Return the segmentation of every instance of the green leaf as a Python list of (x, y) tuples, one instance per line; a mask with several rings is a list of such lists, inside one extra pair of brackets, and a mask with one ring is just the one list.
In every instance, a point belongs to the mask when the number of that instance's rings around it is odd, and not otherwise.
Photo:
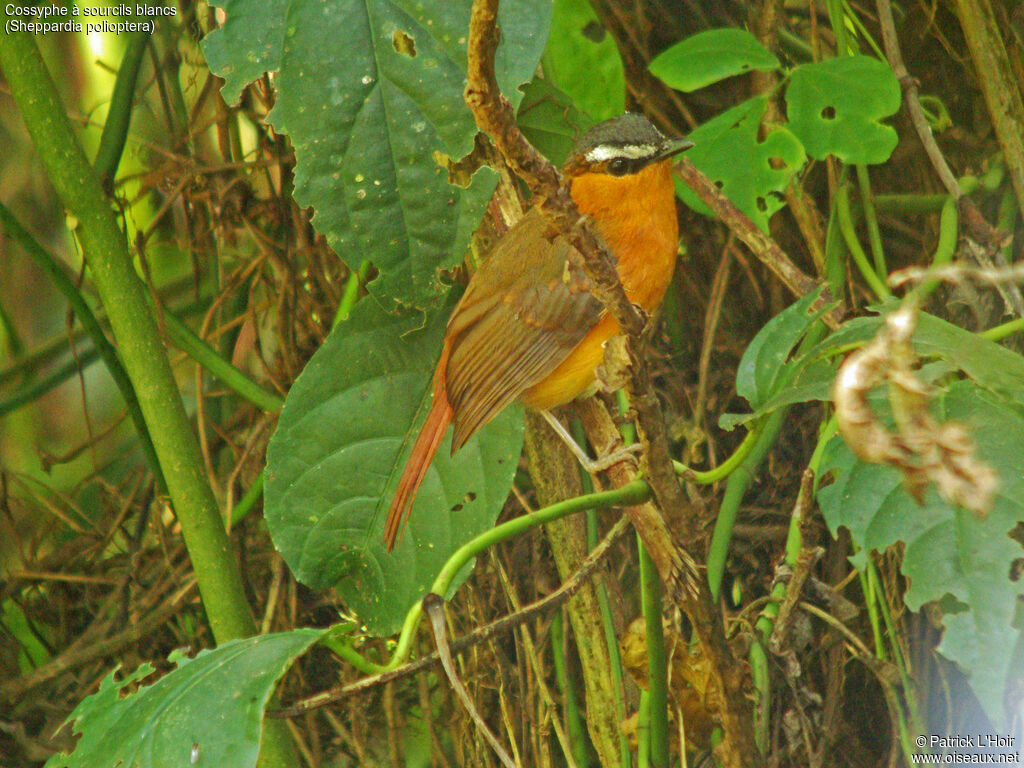
[[(912, 342), (916, 355), (941, 362), (924, 365), (917, 376), (927, 382), (943, 377), (955, 370), (961, 371), (979, 385), (1008, 400), (1024, 407), (1024, 357), (993, 342), (926, 313), (920, 313)], [(728, 430), (772, 412), (781, 407), (814, 400), (831, 401), (831, 388), (838, 362), (823, 359), (833, 356), (837, 350), (853, 345), (866, 343), (876, 335), (884, 321), (882, 317), (860, 317), (851, 320), (799, 358), (789, 362), (785, 367), (793, 373), (788, 380), (749, 414), (722, 414), (718, 425)], [(754, 387), (749, 365), (746, 370), (741, 364), (745, 386)]]
[[(25, 674), (49, 661), (52, 655), (47, 647), (46, 643), (53, 643), (52, 628), (37, 621), (30, 622), (23, 609), (14, 599), (8, 598), (0, 605), (0, 628), (13, 642), (9, 647), (12, 651), (16, 648), (19, 671)], [(45, 637), (45, 643), (40, 637)]]
[(550, 34), (543, 58), (544, 76), (567, 95), (575, 105), (598, 121), (622, 114), (625, 109), (625, 84), (624, 69), (615, 40), (602, 25), (588, 0), (554, 0)]
[(129, 691), (155, 671), (148, 662), (116, 682), (113, 671), (103, 679), (97, 692), (83, 700), (68, 719), (82, 736), (71, 755), (58, 754), (49, 759), (45, 768), (112, 768), (116, 766), (151, 768), (214, 766), (221, 768), (250, 768), (256, 764), (264, 710), (278, 680), (294, 660), (330, 630), (302, 629), (230, 641), (212, 650), (202, 650), (193, 660), (176, 650), (168, 659), (178, 667), (132, 695)]
[(773, 395), (769, 397), (749, 414), (722, 414), (719, 419), (719, 426), (723, 429), (729, 431), (740, 425), (750, 422), (784, 407), (805, 402), (831, 400), (831, 392), (839, 361), (810, 360), (806, 355), (797, 360), (790, 362), (787, 367), (792, 367), (794, 371), (792, 378)]
[[(976, 383), (1005, 399), (1024, 406), (1024, 357), (996, 343), (923, 311), (918, 317), (916, 329), (911, 340), (916, 354), (924, 358), (944, 360), (962, 371)], [(829, 354), (832, 350), (866, 342), (876, 335), (884, 321), (884, 317), (860, 317), (848, 322), (818, 345), (807, 352), (807, 356), (814, 358)]]
[(574, 107), (568, 96), (543, 78), (535, 77), (529, 84), (523, 87), (523, 97), (517, 113), (517, 123), (527, 139), (550, 160), (557, 165), (563, 164), (578, 137), (595, 123), (590, 116)]
[(451, 458), (450, 434), (445, 438), (420, 490), (398, 547), (389, 556), (382, 547), (383, 520), (404, 462), (431, 402), (431, 382), (451, 304), (438, 307), (425, 317), (416, 310), (388, 315), (371, 296), (359, 302), (348, 319), (338, 325), (307, 365), (289, 393), (267, 455), (265, 516), (273, 541), (298, 579), (316, 589), (335, 587), (349, 609), (356, 613), (372, 633), (383, 635), (397, 631), (409, 607), (426, 593), (444, 562), (463, 543), (492, 526), (510, 489), (522, 443), (522, 416), (517, 408), (508, 408)]
[(787, 361), (793, 349), (802, 337), (827, 308), (820, 308), (817, 312), (809, 313), (810, 309), (819, 296), (819, 290), (805, 296), (778, 314), (766, 323), (745, 350), (737, 369), (736, 380), (736, 392), (747, 400), (755, 410), (773, 394), (786, 377)]
[(992, 511), (984, 520), (945, 501), (930, 487), (919, 504), (903, 490), (899, 472), (887, 466), (867, 464), (857, 459), (838, 436), (830, 441), (823, 454), (820, 470), (822, 477), (831, 472), (835, 482), (818, 490), (818, 501), (826, 521), (833, 533), (844, 525), (861, 551), (853, 559), (858, 568), (864, 567), (868, 550), (882, 551), (899, 541), (906, 544), (902, 568), (911, 585), (904, 599), (912, 610), (950, 594), (970, 610), (945, 617), (946, 630), (938, 650), (969, 673), (971, 686), (997, 729), (1006, 728), (1003, 698), (1007, 683), (1020, 669), (1013, 648), (1021, 639), (1021, 630), (1013, 625), (1017, 601), (1024, 595), (1024, 583), (1010, 581), (1011, 562), (1024, 555), (1021, 546), (1007, 535), (1024, 517), (1024, 418), (1019, 410), (970, 382), (959, 382), (938, 402), (942, 419), (963, 422), (971, 427), (979, 458), (996, 469), (1001, 483)]
[[(337, 254), (352, 268), (369, 258), (382, 273), (370, 290), (425, 309), (445, 290), (437, 271), (459, 263), (496, 182), (493, 172), (481, 172), (467, 191), (451, 186), (434, 153), (460, 158), (471, 150), (476, 124), (463, 102), (470, 0), (426, 4), (379, 0), (363, 4), (322, 3), (315, 0), (217, 0), (228, 16), (224, 26), (208, 35), (202, 44), (212, 71), (227, 79), (223, 94), (230, 103), (238, 99), (242, 86), (267, 71), (275, 72), (276, 105), (268, 119), (277, 131), (289, 134), (296, 156), (294, 197), (299, 204), (316, 208), (314, 223)], [(518, 102), (517, 86), (531, 77), (542, 54), (550, 18), (550, 4), (542, 0), (512, 0), (502, 3), (499, 18), (502, 36), (496, 63), (499, 85), (508, 98)]]
[(755, 37), (745, 30), (734, 28), (721, 28), (698, 33), (679, 42), (656, 57), (649, 65), (650, 72), (674, 89), (690, 92), (727, 78), (754, 70), (771, 71), (780, 67), (780, 62)]
[(877, 164), (887, 161), (898, 142), (896, 131), (880, 121), (898, 112), (901, 103), (900, 84), (888, 64), (871, 57), (859, 55), (832, 59), (819, 63), (801, 65), (792, 71), (786, 94), (787, 109), (790, 128), (802, 142), (808, 154), (822, 160), (830, 153), (847, 164)]
[[(785, 204), (781, 193), (805, 162), (804, 150), (797, 138), (786, 129), (774, 129), (763, 141), (758, 138), (761, 118), (767, 106), (767, 96), (756, 96), (729, 110), (697, 128), (688, 137), (695, 145), (688, 153), (688, 158), (716, 184), (731, 201), (763, 230), (767, 231), (769, 218)], [(710, 216), (710, 210), (684, 185), (677, 183), (677, 191), (682, 200), (695, 211)], [(775, 162), (781, 167), (772, 167)]]

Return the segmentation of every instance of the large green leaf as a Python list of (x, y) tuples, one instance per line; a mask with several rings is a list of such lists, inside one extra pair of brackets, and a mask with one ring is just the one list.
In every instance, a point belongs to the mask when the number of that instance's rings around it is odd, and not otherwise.
[(896, 113), (901, 103), (899, 82), (888, 64), (868, 56), (850, 56), (831, 59), (820, 63), (800, 65), (792, 72), (786, 94), (787, 111), (790, 129), (801, 139), (808, 154), (822, 160), (830, 153), (848, 164), (877, 164), (887, 161), (898, 142), (896, 131), (880, 121)]
[(553, 0), (553, 12), (551, 30), (543, 60), (544, 76), (570, 97), (574, 104), (598, 121), (621, 114), (625, 108), (625, 84), (624, 69), (615, 40), (602, 25), (588, 0)]
[(928, 601), (939, 601), (950, 594), (968, 609), (945, 617), (946, 630), (938, 650), (969, 673), (971, 686), (997, 729), (1005, 729), (1004, 692), (1024, 667), (1024, 660), (1014, 654), (1023, 628), (1014, 624), (1017, 602), (1024, 594), (1024, 581), (1011, 581), (1011, 563), (1024, 556), (1024, 549), (1008, 535), (1024, 518), (1024, 417), (1017, 408), (967, 381), (955, 384), (939, 404), (942, 420), (957, 420), (971, 426), (979, 457), (997, 470), (1001, 484), (991, 513), (984, 519), (944, 501), (929, 487), (920, 505), (903, 489), (899, 472), (891, 467), (860, 462), (838, 436), (828, 443), (819, 468), (823, 477), (830, 472), (835, 481), (818, 491), (818, 502), (831, 531), (846, 527), (861, 550), (854, 559), (859, 568), (866, 564), (866, 551), (883, 550), (899, 541), (906, 544), (902, 568), (911, 585), (904, 600), (913, 611)]
[(349, 318), (337, 327), (305, 367), (289, 393), (267, 455), (265, 516), (275, 544), (298, 579), (316, 589), (333, 587), (374, 634), (393, 634), (410, 606), (425, 594), (444, 562), (459, 545), (492, 526), (510, 489), (522, 443), (522, 417), (518, 408), (508, 408), (451, 458), (449, 432), (424, 480), (398, 548), (390, 555), (383, 550), (382, 537), (384, 515), (419, 425), (430, 406), (432, 376), (451, 305), (439, 306), (425, 317), (418, 311), (387, 313), (371, 296), (358, 303)]
[[(767, 96), (757, 96), (746, 101), (698, 127), (688, 136), (696, 144), (688, 153), (688, 158), (716, 184), (731, 201), (762, 229), (767, 231), (768, 218), (784, 205), (783, 191), (792, 177), (804, 165), (805, 155), (799, 140), (786, 129), (776, 128), (764, 140), (759, 139), (760, 122), (767, 106)], [(710, 216), (710, 210), (685, 185), (677, 184), (677, 191), (686, 204), (700, 213)]]
[(220, 768), (250, 768), (256, 764), (264, 710), (277, 681), (296, 659), (329, 630), (300, 629), (292, 631), (230, 641), (212, 650), (201, 651), (193, 660), (176, 650), (168, 659), (178, 667), (134, 694), (129, 693), (133, 686), (152, 674), (155, 669), (148, 662), (116, 682), (113, 671), (103, 679), (97, 692), (83, 700), (69, 718), (81, 737), (71, 755), (56, 754), (46, 764), (46, 768), (155, 768), (216, 766)]
[(727, 78), (755, 70), (770, 71), (781, 67), (778, 59), (761, 45), (755, 37), (745, 30), (734, 28), (721, 28), (702, 32), (687, 38), (672, 46), (651, 61), (649, 68), (652, 73), (671, 87), (684, 91), (693, 91)]
[(524, 95), (517, 113), (517, 122), (525, 137), (540, 151), (553, 162), (560, 165), (564, 162), (579, 136), (594, 124), (594, 120), (584, 112), (577, 109), (567, 95), (542, 77), (536, 77), (523, 88)]
[[(428, 4), (396, 0), (322, 2), (318, 0), (216, 0), (228, 16), (222, 27), (208, 35), (203, 45), (211, 70), (225, 78), (224, 96), (230, 103), (237, 100), (243, 86), (266, 71), (275, 72), (276, 104), (269, 119), (276, 130), (289, 134), (296, 156), (294, 199), (316, 209), (314, 222), (336, 253), (352, 267), (369, 258), (382, 273), (372, 290), (415, 306), (429, 307), (444, 288), (437, 277), (438, 269), (458, 264), (495, 183), (492, 172), (480, 173), (468, 191), (452, 187), (435, 157), (436, 151), (457, 159), (470, 151), (475, 130), (473, 118), (461, 100), (466, 70), (466, 43), (470, 0)], [(518, 102), (516, 86), (533, 76), (547, 37), (551, 8), (546, 0), (511, 0), (502, 3), (499, 20), (503, 40), (497, 54), (498, 83), (509, 98)]]

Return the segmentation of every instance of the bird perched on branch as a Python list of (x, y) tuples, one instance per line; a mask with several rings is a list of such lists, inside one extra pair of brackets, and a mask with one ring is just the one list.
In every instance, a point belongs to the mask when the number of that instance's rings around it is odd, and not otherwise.
[[(620, 331), (617, 323), (590, 291), (590, 282), (579, 267), (580, 259), (570, 259), (572, 245), (533, 207), (498, 242), (471, 280), (449, 321), (434, 378), (432, 405), (403, 471), (385, 523), (384, 542), (391, 551), (428, 468), (449, 426), (454, 424), (453, 454), (479, 429), (515, 399), (545, 413), (576, 398), (594, 382), (596, 369), (603, 361), (605, 343)], [(589, 217), (616, 261), (619, 278), (629, 300), (649, 313), (657, 309), (672, 278), (678, 249), (678, 230), (671, 157), (692, 143), (663, 136), (643, 115), (626, 114), (595, 125), (578, 139), (561, 171), (578, 211)]]

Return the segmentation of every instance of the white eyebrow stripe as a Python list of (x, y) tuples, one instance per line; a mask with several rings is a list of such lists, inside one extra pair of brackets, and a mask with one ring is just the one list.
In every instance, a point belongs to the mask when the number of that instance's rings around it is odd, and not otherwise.
[(658, 147), (652, 144), (630, 145), (618, 146), (600, 145), (585, 153), (585, 158), (588, 162), (595, 163), (605, 162), (617, 158), (623, 158), (637, 160), (649, 158), (656, 154)]

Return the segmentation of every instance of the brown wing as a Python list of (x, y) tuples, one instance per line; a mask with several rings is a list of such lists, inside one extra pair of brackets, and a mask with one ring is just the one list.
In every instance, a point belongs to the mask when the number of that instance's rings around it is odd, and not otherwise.
[(541, 380), (564, 360), (598, 320), (603, 310), (601, 303), (589, 293), (585, 276), (567, 262), (572, 247), (562, 238), (554, 234), (536, 209), (532, 209), (502, 238), (474, 276), (448, 324), (446, 336), (450, 351), (446, 371), (446, 391), (454, 413), (453, 452), (459, 449), (472, 434), (533, 384)]

